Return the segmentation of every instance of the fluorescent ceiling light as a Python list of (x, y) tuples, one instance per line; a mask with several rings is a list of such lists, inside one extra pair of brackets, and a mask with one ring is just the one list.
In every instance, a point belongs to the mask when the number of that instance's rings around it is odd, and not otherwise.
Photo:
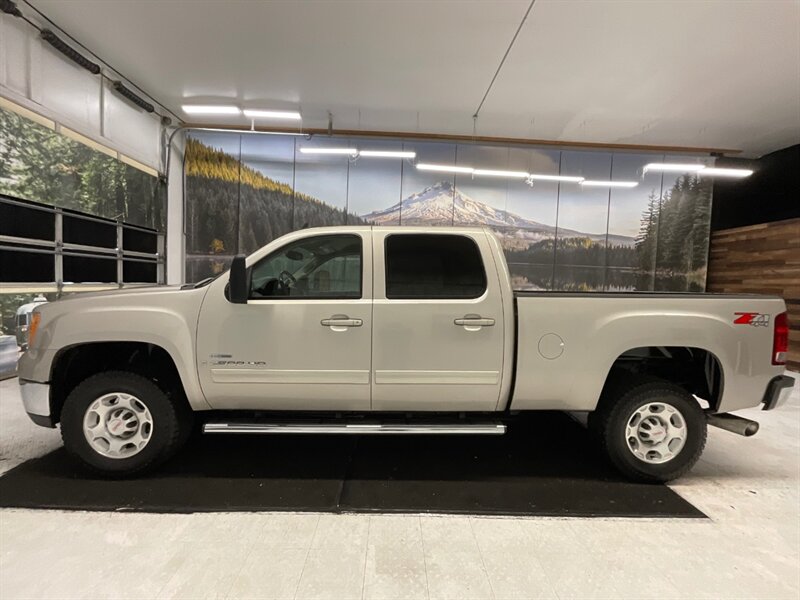
[(412, 151), (391, 151), (369, 150), (359, 150), (359, 156), (369, 157), (390, 158), (407, 158), (412, 159), (416, 157), (416, 152)]
[(227, 128), (192, 127), (191, 130), (204, 131), (209, 131), (240, 134), (257, 135), (268, 135), (293, 136), (308, 137), (309, 134), (301, 132), (288, 132), (266, 131), (253, 130), (249, 129)]
[(484, 176), (498, 177), (521, 178), (526, 178), (530, 175), (526, 172), (518, 171), (494, 170), (486, 169), (476, 169), (473, 171), (473, 175)]
[(237, 115), (241, 113), (241, 111), (237, 106), (223, 105), (182, 105), (182, 110), (187, 114), (196, 115), (194, 114), (221, 115)]
[(425, 163), (420, 163), (416, 165), (417, 170), (460, 173), (473, 173), (474, 169), (471, 167), (448, 165), (429, 164)]
[(243, 112), (246, 117), (251, 118), (289, 119), (294, 120), (299, 120), (302, 118), (300, 113), (296, 111), (268, 110), (248, 109), (244, 109)]
[(581, 186), (598, 187), (605, 187), (632, 188), (637, 186), (639, 182), (629, 181), (611, 181), (589, 180), (585, 180), (581, 182)]
[(648, 163), (643, 169), (645, 173), (648, 171), (675, 172), (694, 172), (702, 170), (706, 168), (705, 164), (693, 163)]
[(584, 181), (584, 177), (578, 176), (547, 175), (535, 174), (529, 174), (528, 179), (533, 180), (553, 181), (557, 181), (572, 182), (579, 183)]
[(353, 156), (358, 154), (358, 150), (354, 148), (329, 148), (321, 147), (317, 148), (313, 147), (301, 147), (299, 152), (306, 154), (322, 154), (345, 155), (349, 155)]
[(728, 177), (737, 178), (747, 177), (753, 174), (753, 170), (745, 169), (721, 168), (707, 168), (697, 173), (702, 176)]

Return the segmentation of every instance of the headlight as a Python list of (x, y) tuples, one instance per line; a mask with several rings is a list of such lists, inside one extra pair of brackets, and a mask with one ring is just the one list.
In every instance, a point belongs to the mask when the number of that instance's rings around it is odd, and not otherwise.
[(34, 339), (38, 329), (41, 319), (41, 314), (37, 312), (32, 312), (31, 319), (28, 330), (28, 348), (32, 347), (34, 343)]

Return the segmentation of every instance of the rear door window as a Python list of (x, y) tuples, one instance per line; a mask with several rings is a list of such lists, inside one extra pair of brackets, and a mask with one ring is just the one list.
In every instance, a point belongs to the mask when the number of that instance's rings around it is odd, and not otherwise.
[(474, 240), (466, 236), (449, 234), (393, 234), (386, 238), (385, 254), (386, 270), (386, 298), (391, 299), (474, 299), (483, 295), (487, 287), (486, 275), (479, 248)]

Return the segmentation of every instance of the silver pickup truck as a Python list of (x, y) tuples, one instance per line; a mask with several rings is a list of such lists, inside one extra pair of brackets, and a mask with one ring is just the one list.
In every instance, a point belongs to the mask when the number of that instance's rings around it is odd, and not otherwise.
[(502, 434), (519, 411), (554, 410), (588, 414), (588, 427), (612, 463), (630, 479), (662, 482), (682, 475), (697, 461), (705, 444), (707, 423), (750, 436), (759, 424), (727, 413), (749, 407), (776, 408), (787, 398), (794, 380), (783, 373), (789, 335), (784, 302), (778, 297), (636, 293), (514, 292), (500, 242), (483, 228), (353, 227), (303, 229), (281, 237), (248, 257), (236, 257), (228, 274), (193, 285), (126, 290), (63, 299), (34, 309), (27, 352), (18, 363), (24, 408), (36, 423), (53, 428), (59, 421), (66, 450), (95, 470), (116, 477), (141, 472), (166, 460), (183, 444), (196, 422), (208, 433)]

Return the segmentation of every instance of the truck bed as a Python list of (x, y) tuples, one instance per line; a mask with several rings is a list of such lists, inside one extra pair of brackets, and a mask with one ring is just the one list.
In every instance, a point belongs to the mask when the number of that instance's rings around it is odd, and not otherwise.
[(710, 299), (766, 299), (783, 300), (778, 296), (773, 296), (758, 294), (749, 294), (745, 293), (737, 294), (701, 292), (645, 292), (641, 291), (627, 292), (580, 292), (537, 290), (513, 290), (514, 298), (537, 297), (561, 297), (604, 298), (653, 298)]
[[(543, 409), (586, 411), (594, 409), (611, 367), (620, 356), (637, 348), (668, 347), (698, 348), (708, 351), (723, 365), (721, 411), (731, 411), (758, 405), (770, 380), (783, 372), (783, 368), (771, 365), (773, 318), (785, 309), (781, 298), (748, 294), (731, 295), (721, 294), (637, 292), (606, 293), (580, 292), (514, 291), (514, 300), (517, 323), (516, 374), (510, 406), (512, 410)], [(742, 313), (761, 315), (748, 323), (735, 323)]]

